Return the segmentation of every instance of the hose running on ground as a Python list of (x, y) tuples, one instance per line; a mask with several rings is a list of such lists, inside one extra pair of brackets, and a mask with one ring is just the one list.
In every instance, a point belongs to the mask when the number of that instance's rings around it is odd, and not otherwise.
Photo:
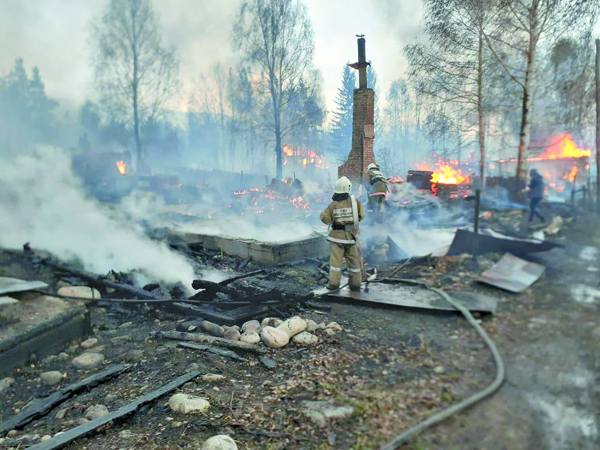
[(421, 281), (406, 279), (399, 279), (396, 281), (404, 283), (424, 286), (428, 289), (437, 293), (445, 300), (461, 312), (466, 319), (475, 329), (482, 338), (492, 353), (497, 369), (496, 378), (488, 387), (459, 403), (431, 416), (427, 419), (397, 436), (387, 444), (380, 448), (380, 450), (394, 450), (401, 445), (409, 441), (413, 438), (427, 429), (443, 421), (452, 415), (462, 411), (495, 392), (502, 385), (505, 375), (505, 369), (503, 360), (498, 350), (483, 328), (479, 325), (468, 309), (458, 302), (454, 300), (443, 290), (429, 286)]

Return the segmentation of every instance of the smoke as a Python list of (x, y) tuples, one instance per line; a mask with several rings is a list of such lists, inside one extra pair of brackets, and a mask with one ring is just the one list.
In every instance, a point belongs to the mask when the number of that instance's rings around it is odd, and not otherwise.
[(247, 218), (231, 217), (230, 219), (211, 222), (205, 222), (201, 224), (182, 224), (177, 227), (180, 231), (191, 233), (210, 235), (218, 235), (259, 240), (263, 242), (282, 242), (290, 240), (296, 240), (301, 238), (310, 236), (315, 230), (308, 222), (286, 222), (270, 224), (257, 224), (249, 222)]
[(127, 221), (116, 211), (110, 212), (85, 195), (76, 176), (71, 172), (69, 155), (59, 149), (43, 148), (34, 155), (19, 155), (13, 160), (4, 161), (0, 175), (0, 245), (9, 248), (19, 248), (28, 241), (33, 248), (45, 250), (64, 260), (81, 262), (87, 270), (101, 274), (114, 270), (123, 272), (135, 270), (140, 271), (150, 279), (163, 281), (169, 283), (181, 282), (188, 287), (194, 277), (194, 269), (184, 258), (171, 251), (165, 244), (153, 241), (143, 234), (140, 228)]
[(454, 237), (457, 226), (455, 224), (457, 214), (442, 206), (438, 198), (433, 196), (429, 191), (418, 190), (411, 183), (403, 183), (396, 186), (387, 201), (392, 204), (388, 208), (388, 213), (383, 224), (366, 225), (361, 228), (363, 245), (373, 242), (385, 242), (388, 236), (410, 257), (416, 257), (428, 255), (441, 256), (446, 253)]

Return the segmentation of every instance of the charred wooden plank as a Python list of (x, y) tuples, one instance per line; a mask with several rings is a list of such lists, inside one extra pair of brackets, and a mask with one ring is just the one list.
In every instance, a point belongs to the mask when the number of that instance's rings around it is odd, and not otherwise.
[(104, 371), (78, 382), (72, 384), (56, 392), (45, 398), (36, 400), (22, 412), (10, 418), (0, 422), (0, 436), (13, 429), (19, 429), (30, 423), (34, 420), (47, 414), (55, 407), (82, 391), (86, 389), (90, 389), (119, 375), (130, 368), (131, 366), (122, 364), (110, 367)]
[(97, 287), (99, 286), (106, 287), (122, 292), (126, 292), (135, 297), (151, 299), (156, 298), (156, 296), (142, 289), (131, 286), (102, 279), (92, 274), (62, 265), (46, 259), (44, 260), (44, 264), (54, 268), (74, 275), (86, 281), (91, 285)]
[(156, 390), (149, 393), (107, 415), (101, 417), (56, 436), (49, 440), (28, 448), (35, 450), (52, 450), (62, 448), (74, 440), (89, 434), (104, 425), (114, 420), (123, 418), (133, 413), (144, 405), (149, 403), (170, 392), (199, 375), (199, 372), (191, 372), (187, 374), (179, 377), (173, 381)]
[(172, 331), (163, 332), (157, 333), (157, 336), (173, 340), (197, 342), (213, 344), (245, 351), (257, 353), (265, 353), (265, 349), (256, 345), (222, 338), (199, 333), (192, 333)]
[(233, 351), (201, 344), (190, 342), (178, 342), (176, 346), (180, 347), (209, 352), (220, 356), (224, 356), (239, 361), (245, 362), (248, 360), (241, 357), (234, 352)]
[(225, 294), (233, 298), (239, 297), (239, 293), (234, 289), (228, 287), (224, 285), (206, 280), (197, 279), (192, 281), (192, 287), (197, 290), (199, 289), (203, 289), (209, 293), (215, 293), (220, 292)]
[(241, 262), (238, 266), (237, 270), (240, 271), (241, 271), (246, 268), (246, 267), (250, 262), (252, 259), (253, 258), (249, 257), (247, 259)]
[(224, 280), (218, 283), (218, 284), (222, 286), (226, 286), (232, 283), (241, 279), (247, 278), (265, 273), (265, 269), (262, 269), (244, 274)]
[(172, 302), (167, 304), (169, 310), (173, 311), (188, 317), (200, 317), (206, 320), (222, 325), (240, 325), (249, 320), (263, 315), (268, 312), (271, 305), (280, 305), (282, 302), (269, 303), (265, 305), (251, 305), (239, 307), (226, 311), (221, 311), (210, 310), (205, 307), (179, 302)]

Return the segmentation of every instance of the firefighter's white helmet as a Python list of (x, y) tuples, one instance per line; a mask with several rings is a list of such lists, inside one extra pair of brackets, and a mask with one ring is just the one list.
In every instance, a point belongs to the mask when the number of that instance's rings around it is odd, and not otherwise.
[(352, 184), (350, 180), (347, 177), (343, 176), (337, 180), (334, 191), (337, 194), (345, 194), (345, 193), (349, 194), (351, 192)]
[(379, 167), (376, 163), (372, 163), (368, 165), (367, 169), (368, 171), (372, 169), (378, 169), (379, 171)]

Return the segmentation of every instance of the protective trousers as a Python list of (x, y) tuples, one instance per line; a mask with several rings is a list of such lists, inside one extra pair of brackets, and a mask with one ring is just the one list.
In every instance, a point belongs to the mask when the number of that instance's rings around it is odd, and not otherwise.
[(362, 268), (360, 251), (356, 244), (341, 244), (330, 241), (330, 271), (329, 288), (339, 288), (342, 274), (342, 264), (345, 257), (349, 273), (349, 283), (350, 287), (360, 289), (362, 278)]
[(369, 209), (373, 212), (375, 223), (383, 223), (383, 214), (385, 210), (385, 195), (373, 195), (368, 198), (369, 205)]

